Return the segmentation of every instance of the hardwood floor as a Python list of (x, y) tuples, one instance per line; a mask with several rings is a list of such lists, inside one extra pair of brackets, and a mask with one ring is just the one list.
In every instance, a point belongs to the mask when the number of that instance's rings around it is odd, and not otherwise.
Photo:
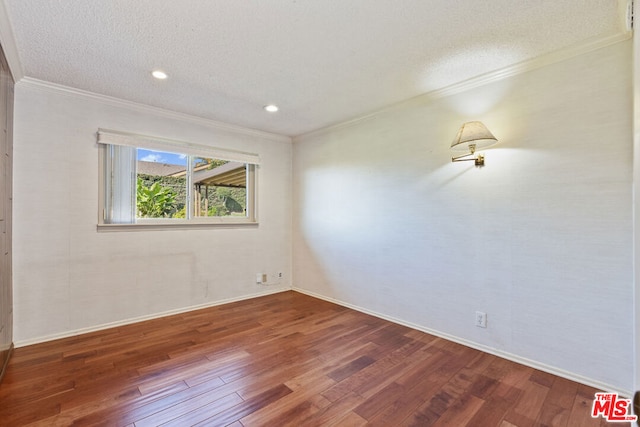
[(589, 417), (595, 389), (355, 311), (294, 292), (287, 292), (16, 349), (0, 386), (0, 425), (5, 426), (212, 426), (402, 426), (575, 426), (579, 427), (605, 425), (605, 421)]

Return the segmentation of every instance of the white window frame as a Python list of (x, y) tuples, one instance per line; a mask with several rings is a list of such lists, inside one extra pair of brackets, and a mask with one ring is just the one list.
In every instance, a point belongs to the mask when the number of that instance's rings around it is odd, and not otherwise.
[[(257, 172), (260, 162), (259, 155), (251, 153), (225, 149), (156, 137), (103, 129), (99, 129), (97, 135), (97, 141), (99, 148), (99, 194), (98, 231), (113, 231), (205, 227), (236, 226), (258, 226), (257, 191)], [(131, 223), (112, 223), (108, 222), (107, 207), (113, 205), (107, 198), (112, 197), (112, 192), (107, 189), (112, 181), (112, 173), (108, 165), (109, 151), (115, 146), (124, 146), (136, 149), (140, 148), (188, 155), (189, 160), (193, 156), (247, 163), (246, 216), (191, 217), (190, 212), (187, 218), (135, 218), (135, 212)], [(188, 172), (187, 198), (191, 193), (191, 177)], [(187, 161), (188, 171), (192, 168), (191, 161)]]

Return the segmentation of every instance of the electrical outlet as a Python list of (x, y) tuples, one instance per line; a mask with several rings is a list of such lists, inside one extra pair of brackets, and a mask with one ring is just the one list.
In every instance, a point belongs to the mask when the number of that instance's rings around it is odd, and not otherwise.
[(256, 283), (267, 286), (272, 285), (279, 285), (284, 275), (282, 272), (278, 272), (274, 273), (256, 273)]
[(484, 312), (476, 311), (475, 321), (475, 325), (478, 327), (485, 328), (487, 327), (487, 314)]

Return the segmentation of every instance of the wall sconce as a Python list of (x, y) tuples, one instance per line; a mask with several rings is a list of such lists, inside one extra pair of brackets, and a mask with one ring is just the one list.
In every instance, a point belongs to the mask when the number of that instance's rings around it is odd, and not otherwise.
[(451, 145), (451, 149), (469, 151), (469, 153), (456, 157), (452, 157), (452, 162), (465, 161), (474, 161), (476, 166), (484, 166), (484, 155), (479, 153), (476, 157), (468, 158), (464, 157), (473, 156), (478, 149), (483, 149), (497, 143), (497, 139), (486, 127), (481, 121), (471, 121), (463, 124), (456, 135)]

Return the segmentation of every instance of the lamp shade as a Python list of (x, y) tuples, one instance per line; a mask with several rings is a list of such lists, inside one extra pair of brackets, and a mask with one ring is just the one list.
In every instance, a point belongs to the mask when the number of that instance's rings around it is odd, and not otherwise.
[[(497, 139), (486, 127), (481, 121), (471, 121), (463, 124), (457, 133), (450, 147), (455, 150), (471, 151), (471, 152), (482, 149), (497, 143)], [(474, 149), (470, 149), (470, 145), (475, 145)]]

